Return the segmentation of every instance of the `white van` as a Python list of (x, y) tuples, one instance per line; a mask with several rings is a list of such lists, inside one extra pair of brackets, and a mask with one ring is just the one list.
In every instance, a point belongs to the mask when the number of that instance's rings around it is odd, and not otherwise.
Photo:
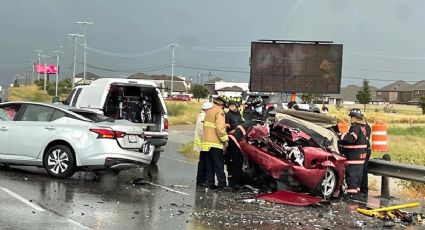
[(160, 152), (164, 151), (163, 146), (165, 146), (168, 140), (168, 135), (167, 131), (168, 127), (167, 110), (162, 96), (155, 82), (148, 80), (127, 79), (121, 78), (102, 78), (94, 81), (89, 85), (75, 87), (67, 98), (63, 103), (78, 108), (87, 109), (115, 119), (126, 119), (144, 128), (144, 133), (155, 147), (155, 152), (152, 160), (152, 164), (156, 164), (160, 157)]

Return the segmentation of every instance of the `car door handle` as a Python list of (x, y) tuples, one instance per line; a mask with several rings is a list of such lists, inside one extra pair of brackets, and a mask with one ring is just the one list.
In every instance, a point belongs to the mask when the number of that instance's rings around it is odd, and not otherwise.
[(45, 126), (45, 129), (50, 130), (55, 130), (55, 128), (51, 126), (47, 126), (46, 128)]
[(9, 130), (5, 127), (1, 127), (0, 130), (1, 131), (7, 131)]

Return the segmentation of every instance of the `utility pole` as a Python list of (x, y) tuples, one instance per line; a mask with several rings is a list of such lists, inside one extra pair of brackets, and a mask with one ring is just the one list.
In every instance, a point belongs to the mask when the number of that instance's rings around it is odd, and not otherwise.
[(85, 84), (86, 76), (86, 57), (87, 39), (86, 33), (87, 31), (87, 25), (92, 25), (95, 23), (91, 22), (84, 21), (80, 22), (76, 22), (76, 24), (80, 24), (83, 25), (83, 29), (84, 33), (83, 32), (84, 40), (84, 47), (83, 64), (83, 81)]
[[(38, 58), (38, 63), (36, 64), (40, 64), (41, 60), (40, 59), (41, 56), (40, 56), (42, 52), (42, 50), (35, 50), (36, 53)], [(41, 80), (40, 79), (40, 73), (37, 73), (37, 81)]]
[(55, 90), (55, 97), (59, 96), (58, 95), (58, 90), (59, 74), (59, 69), (60, 71), (59, 65), (60, 59), (60, 55), (64, 53), (65, 52), (59, 51), (53, 51), (54, 54), (55, 52), (56, 59), (57, 69), (56, 73)]
[(32, 67), (31, 80), (30, 84), (31, 84), (35, 83), (33, 82), (35, 78), (35, 64), (36, 60), (31, 58), (30, 60), (31, 62)]
[(73, 67), (72, 84), (72, 90), (74, 87), (75, 83), (76, 69), (77, 53), (77, 43), (78, 45), (77, 41), (79, 37), (80, 38), (84, 37), (84, 35), (76, 34), (69, 34), (69, 36), (73, 37), (74, 41), (74, 58)]
[(46, 93), (47, 83), (47, 58), (48, 58), (50, 57), (46, 55), (42, 55), (40, 56), (44, 58), (44, 86), (43, 88)]
[(170, 44), (170, 46), (172, 49), (172, 55), (171, 72), (171, 94), (170, 92), (171, 96), (173, 94), (174, 80), (174, 73), (175, 57), (175, 48), (176, 44)]

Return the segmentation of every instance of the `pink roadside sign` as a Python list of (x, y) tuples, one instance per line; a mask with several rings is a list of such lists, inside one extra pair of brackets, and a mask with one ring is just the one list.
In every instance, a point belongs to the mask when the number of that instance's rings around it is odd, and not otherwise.
[(46, 66), (42, 64), (37, 64), (36, 67), (36, 72), (42, 74), (46, 73), (46, 69), (47, 70), (47, 74), (56, 74), (58, 71), (58, 69), (56, 65), (46, 65)]

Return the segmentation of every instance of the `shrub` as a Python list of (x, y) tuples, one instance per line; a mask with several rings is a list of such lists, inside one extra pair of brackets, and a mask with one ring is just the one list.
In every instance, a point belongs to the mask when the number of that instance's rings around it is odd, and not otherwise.
[(168, 114), (170, 116), (177, 116), (182, 114), (185, 109), (186, 106), (182, 103), (166, 103)]

